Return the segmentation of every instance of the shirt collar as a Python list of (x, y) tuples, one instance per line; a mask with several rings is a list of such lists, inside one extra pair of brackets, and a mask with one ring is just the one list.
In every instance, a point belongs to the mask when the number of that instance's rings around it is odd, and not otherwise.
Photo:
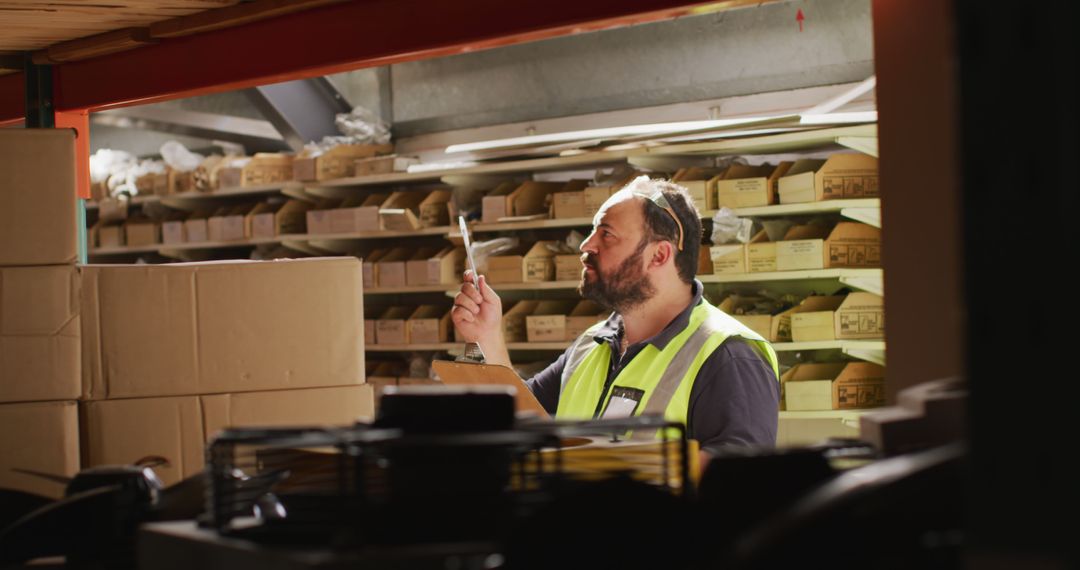
[[(659, 350), (663, 350), (670, 341), (688, 325), (693, 309), (702, 302), (703, 294), (703, 284), (695, 278), (692, 284), (693, 298), (689, 305), (662, 330), (652, 337), (642, 342), (651, 344)], [(621, 339), (623, 332), (623, 318), (617, 313), (612, 313), (594, 335), (594, 341), (598, 343), (611, 342)]]

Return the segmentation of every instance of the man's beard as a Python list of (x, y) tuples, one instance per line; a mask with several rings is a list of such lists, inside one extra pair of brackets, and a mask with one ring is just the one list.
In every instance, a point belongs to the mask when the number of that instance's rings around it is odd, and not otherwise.
[(656, 294), (656, 290), (642, 268), (643, 252), (648, 241), (643, 239), (636, 252), (608, 274), (602, 274), (593, 257), (588, 254), (585, 263), (593, 268), (594, 279), (590, 283), (584, 271), (578, 291), (584, 298), (597, 303), (606, 309), (621, 313), (637, 307)]

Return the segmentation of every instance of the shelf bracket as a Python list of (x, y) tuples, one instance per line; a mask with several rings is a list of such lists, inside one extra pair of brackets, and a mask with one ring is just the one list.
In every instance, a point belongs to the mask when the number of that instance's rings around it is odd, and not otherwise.
[(839, 279), (840, 282), (846, 285), (859, 290), (869, 292), (883, 297), (883, 277), (879, 274), (871, 276), (841, 276)]
[(865, 154), (875, 157), (879, 157), (878, 146), (878, 137), (841, 136), (836, 139), (836, 143)]
[(841, 215), (845, 217), (880, 229), (881, 225), (881, 219), (880, 208), (866, 208), (853, 207), (841, 209)]
[(844, 348), (843, 353), (854, 358), (877, 364), (885, 367), (886, 363), (885, 351), (882, 350), (851, 348)]

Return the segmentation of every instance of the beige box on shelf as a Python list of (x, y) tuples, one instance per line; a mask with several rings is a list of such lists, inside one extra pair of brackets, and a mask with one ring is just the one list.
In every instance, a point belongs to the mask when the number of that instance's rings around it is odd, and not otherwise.
[(170, 170), (163, 173), (158, 173), (153, 175), (152, 194), (160, 196), (163, 196), (168, 194), (171, 188), (171, 181)]
[(74, 263), (78, 260), (76, 210), (75, 134), (72, 129), (0, 129), (0, 265), (17, 266), (67, 264)]
[(504, 337), (507, 342), (525, 342), (527, 339), (527, 317), (533, 313), (539, 304), (538, 300), (524, 299), (515, 303), (504, 312), (503, 319), (503, 327)]
[(580, 281), (582, 274), (583, 266), (580, 254), (561, 254), (555, 256), (555, 281)]
[(397, 345), (409, 343), (406, 322), (413, 312), (413, 308), (400, 306), (387, 308), (375, 321), (375, 344), (382, 344)]
[(715, 193), (711, 192), (710, 180), (723, 173), (723, 169), (710, 167), (691, 167), (679, 169), (673, 177), (672, 181), (687, 188), (698, 211), (702, 213), (708, 210), (717, 209)]
[(277, 427), (305, 425), (346, 426), (363, 417), (371, 417), (374, 410), (374, 390), (368, 385), (166, 397), (139, 398), (88, 402), (83, 404), (84, 432), (84, 452), (87, 466), (127, 464), (147, 456), (160, 456), (170, 460), (168, 465), (154, 470), (167, 486), (200, 472), (204, 464), (204, 448), (221, 430), (232, 427)]
[(315, 235), (329, 234), (333, 233), (331, 222), (331, 212), (340, 206), (345, 201), (336, 199), (320, 199), (315, 203), (311, 204), (305, 213), (305, 222), (306, 234)]
[(611, 195), (618, 191), (619, 186), (591, 186), (583, 189), (584, 216), (590, 218), (594, 217), (601, 207)]
[(389, 144), (381, 145), (371, 144), (350, 145), (346, 144), (333, 147), (316, 156), (299, 155), (293, 162), (292, 169), (292, 178), (301, 181), (321, 181), (363, 174), (357, 172), (355, 165), (359, 159), (364, 159), (393, 152), (393, 146)]
[(245, 187), (282, 182), (292, 180), (294, 155), (275, 153), (257, 153), (241, 168), (240, 185)]
[(124, 231), (126, 238), (127, 245), (131, 247), (146, 246), (162, 243), (161, 226), (149, 218), (141, 217), (135, 217), (127, 220), (124, 225)]
[(735, 209), (764, 206), (778, 203), (777, 191), (779, 178), (785, 174), (793, 164), (792, 162), (782, 162), (776, 166), (766, 164), (759, 166), (733, 164), (722, 174), (715, 177), (710, 181), (717, 196), (717, 208), (726, 207)]
[(0, 267), (0, 402), (19, 402), (76, 399), (82, 393), (80, 369), (80, 312), (79, 299), (80, 277), (74, 265)]
[(275, 215), (283, 206), (285, 202), (260, 202), (253, 206), (244, 218), (245, 234), (251, 238), (257, 239), (272, 238), (276, 235)]
[(125, 237), (124, 226), (120, 224), (111, 224), (99, 222), (95, 225), (93, 229), (98, 247), (104, 248), (115, 247), (121, 247), (125, 245)]
[(375, 319), (365, 318), (364, 321), (364, 338), (366, 343), (375, 344)]
[(183, 243), (187, 241), (187, 234), (184, 222), (187, 216), (186, 213), (177, 211), (169, 215), (161, 224), (161, 239), (162, 243), (171, 245)]
[(885, 334), (885, 314), (883, 297), (868, 292), (853, 292), (848, 294), (834, 315), (834, 327), (836, 338), (840, 340), (883, 339)]
[(885, 375), (884, 368), (876, 364), (864, 362), (846, 363), (798, 364), (782, 376), (785, 409), (789, 411), (818, 411), (871, 408), (885, 405)]
[(566, 332), (566, 319), (576, 303), (572, 300), (544, 300), (539, 302), (531, 314), (526, 317), (526, 337), (528, 342), (548, 342), (565, 340)]
[(712, 265), (712, 273), (717, 275), (732, 274), (740, 274), (747, 273), (747, 249), (745, 244), (727, 244), (709, 246), (708, 251)]
[(414, 344), (429, 344), (450, 342), (450, 310), (446, 307), (434, 305), (421, 305), (411, 314), (406, 324), (409, 343)]
[(431, 192), (419, 203), (419, 211), (420, 227), (426, 228), (446, 226), (450, 224), (449, 210), (448, 206), (451, 201), (452, 195), (452, 191), (445, 189), (439, 189)]
[(845, 296), (839, 295), (833, 296), (809, 296), (798, 305), (791, 316), (792, 338), (793, 342), (804, 342), (836, 340), (835, 325), (835, 314), (843, 302)]
[(402, 287), (407, 284), (406, 275), (406, 264), (413, 252), (412, 248), (402, 246), (394, 248), (383, 255), (375, 262), (375, 283), (378, 288)]
[(551, 210), (551, 217), (557, 219), (563, 219), (580, 218), (585, 216), (584, 190), (589, 186), (589, 181), (583, 180), (571, 180), (558, 190), (552, 193)]
[[(379, 193), (373, 193), (361, 198), (347, 199), (336, 208), (325, 211), (329, 218), (329, 227), (327, 232), (319, 231), (314, 233), (352, 233), (377, 231), (381, 229), (379, 210), (381, 205), (387, 201), (389, 194)], [(315, 212), (310, 212), (309, 216)]]
[(776, 242), (770, 242), (767, 233), (763, 230), (757, 233), (746, 246), (746, 265), (749, 273), (773, 272), (777, 271), (777, 255)]
[(208, 219), (213, 212), (204, 210), (200, 210), (191, 213), (184, 222), (184, 229), (187, 242), (195, 243), (208, 241), (209, 237), (208, 224)]
[(764, 314), (738, 314), (742, 311), (751, 310), (759, 299), (755, 297), (749, 297), (733, 294), (725, 298), (717, 307), (737, 320), (770, 342), (791, 342), (791, 316), (797, 308), (792, 308), (774, 315)]
[(372, 289), (377, 287), (377, 282), (375, 264), (380, 258), (390, 252), (390, 248), (376, 248), (366, 252), (357, 252), (356, 256), (362, 260), (362, 273), (363, 287), (366, 289)]
[(316, 206), (312, 203), (294, 199), (290, 199), (275, 213), (273, 219), (275, 235), (304, 234), (308, 232), (306, 225), (306, 213)]
[(161, 265), (103, 265), (82, 267), (81, 308), (83, 395), (87, 400), (252, 391), (348, 385), (363, 382), (363, 311), (360, 261), (344, 257), (258, 262), (216, 262)]
[(881, 267), (880, 246), (880, 229), (865, 224), (854, 222), (840, 222), (830, 231), (822, 226), (810, 224), (794, 226), (788, 230), (783, 241), (776, 243), (777, 271), (805, 270), (846, 267), (857, 268)]
[(421, 247), (415, 250), (415, 251), (406, 263), (406, 285), (411, 286), (420, 286), (429, 284), (429, 263), (433, 257), (441, 253), (441, 250), (437, 247)]
[(398, 172), (406, 172), (411, 165), (419, 164), (419, 159), (415, 157), (390, 155), (359, 159), (354, 162), (354, 176), (367, 176), (387, 174)]
[(466, 255), (465, 248), (461, 246), (449, 246), (429, 258), (426, 263), (426, 270), (425, 277), (422, 283), (416, 285), (428, 285), (453, 284), (460, 283), (463, 275)]
[(483, 196), (481, 200), (482, 208), (482, 223), (496, 223), (501, 218), (510, 216), (512, 211), (509, 200), (509, 195), (519, 186), (513, 182), (503, 182)]
[(428, 197), (428, 192), (416, 190), (393, 192), (381, 206), (379, 211), (382, 227), (387, 230), (398, 231), (412, 231), (421, 228), (420, 215), (420, 204)]
[(72, 477), (80, 468), (79, 422), (77, 403), (72, 401), (0, 404), (0, 488), (16, 490), (58, 499), (64, 495), (65, 488), (64, 484), (15, 470), (25, 470), (65, 477)]
[(250, 209), (249, 205), (235, 205), (220, 207), (207, 221), (208, 241), (214, 242), (245, 240), (245, 230), (245, 218)]
[(541, 240), (531, 245), (522, 245), (512, 251), (496, 256), (491, 256), (488, 260), (487, 277), (491, 283), (517, 283), (553, 281), (555, 277), (555, 252), (550, 248), (558, 242)]
[[(484, 197), (482, 202), (484, 210), (483, 219), (484, 223), (495, 222), (509, 218), (542, 218), (547, 217), (549, 210), (547, 202), (549, 195), (564, 188), (565, 184), (558, 182), (547, 182), (527, 181), (517, 186), (503, 196), (490, 194)], [(488, 204), (492, 204), (492, 216), (488, 215)], [(504, 201), (501, 206), (495, 205), (500, 199)], [(500, 186), (496, 192), (504, 188)]]
[(870, 198), (879, 196), (878, 159), (864, 154), (836, 154), (825, 160), (797, 160), (787, 173), (779, 179), (779, 203), (803, 203), (816, 201), (838, 199)]
[(180, 194), (195, 191), (195, 171), (181, 171), (170, 169), (168, 172), (167, 190), (166, 194)]

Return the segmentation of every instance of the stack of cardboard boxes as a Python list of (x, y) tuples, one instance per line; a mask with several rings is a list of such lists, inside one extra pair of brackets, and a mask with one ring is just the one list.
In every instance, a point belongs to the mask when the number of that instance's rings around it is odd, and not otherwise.
[(364, 384), (361, 262), (354, 258), (311, 259), (294, 261), (201, 263), (157, 266), (76, 266), (74, 135), (70, 130), (0, 132), (0, 244), (0, 486), (54, 496), (63, 493), (62, 485), (12, 470), (19, 468), (69, 477), (84, 466), (134, 462), (150, 454), (167, 458), (169, 466), (157, 469), (166, 484), (194, 474), (202, 468), (204, 444), (226, 426), (302, 424), (343, 425), (372, 412), (372, 389)]

